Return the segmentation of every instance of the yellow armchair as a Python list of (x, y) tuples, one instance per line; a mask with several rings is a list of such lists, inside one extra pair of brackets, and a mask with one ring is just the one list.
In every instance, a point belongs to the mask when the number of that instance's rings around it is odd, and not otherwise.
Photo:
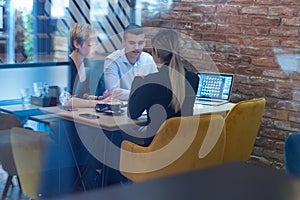
[(150, 145), (146, 147), (140, 146), (128, 141), (123, 141), (121, 146), (120, 161), (120, 171), (124, 176), (133, 181), (141, 181), (162, 176), (174, 174), (191, 170), (219, 164), (222, 164), (225, 144), (224, 118), (219, 115), (211, 115), (209, 116), (199, 116), (177, 117), (171, 118), (167, 120), (161, 126)]
[(5, 199), (8, 191), (9, 187), (12, 183), (13, 176), (17, 176), (17, 172), (14, 161), (12, 155), (12, 151), (10, 143), (10, 129), (14, 127), (23, 127), (23, 126), (21, 122), (15, 115), (11, 114), (1, 113), (0, 111), (0, 131), (1, 129), (0, 138), (0, 161), (4, 170), (8, 173), (8, 175), (4, 189), (2, 195), (2, 199)]
[(24, 194), (31, 199), (39, 199), (39, 190), (41, 185), (42, 169), (43, 163), (43, 159), (45, 156), (45, 151), (47, 143), (48, 133), (34, 131), (23, 128), (11, 128), (11, 140), (12, 150), (13, 156), (18, 174), (22, 188)]
[(257, 99), (247, 100), (239, 102), (232, 108), (226, 116), (225, 120), (226, 132), (226, 141), (224, 157), (224, 162), (237, 161), (245, 161), (249, 160), (251, 154), (253, 149), (254, 145), (261, 123), (262, 117), (264, 112), (266, 100), (263, 98), (259, 98)]

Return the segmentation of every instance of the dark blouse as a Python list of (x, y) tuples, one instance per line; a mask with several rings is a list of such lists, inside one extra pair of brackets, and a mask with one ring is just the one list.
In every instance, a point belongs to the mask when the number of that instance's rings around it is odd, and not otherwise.
[(166, 119), (177, 116), (186, 116), (193, 115), (193, 108), (196, 94), (198, 88), (199, 78), (194, 72), (185, 71), (185, 76), (186, 80), (185, 85), (185, 99), (181, 108), (177, 113), (171, 106), (172, 93), (171, 89), (171, 85), (169, 77), (169, 71), (167, 66), (163, 66), (157, 73), (150, 74), (144, 77), (135, 77), (134, 81), (133, 81), (129, 98), (128, 107), (128, 116), (133, 119), (139, 118), (146, 109), (149, 124), (147, 132), (149, 132), (148, 134), (153, 135), (156, 133), (160, 126)]
[(88, 68), (86, 68), (85, 67), (86, 77), (85, 81), (81, 82), (80, 81), (78, 74), (78, 71), (74, 62), (71, 57), (69, 57), (70, 63), (71, 76), (70, 77), (70, 90), (69, 92), (74, 96), (81, 98), (83, 98), (84, 94), (90, 94), (90, 74)]

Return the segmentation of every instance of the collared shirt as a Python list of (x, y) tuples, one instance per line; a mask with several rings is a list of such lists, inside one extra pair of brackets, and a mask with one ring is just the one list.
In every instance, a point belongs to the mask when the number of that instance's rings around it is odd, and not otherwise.
[(114, 52), (106, 57), (104, 65), (105, 68), (104, 73), (105, 83), (106, 89), (110, 90), (114, 88), (119, 88), (127, 90), (130, 90), (132, 82), (135, 76), (140, 76), (140, 75), (144, 76), (158, 71), (155, 63), (151, 55), (143, 51), (134, 65), (130, 64), (125, 54), (125, 48)]

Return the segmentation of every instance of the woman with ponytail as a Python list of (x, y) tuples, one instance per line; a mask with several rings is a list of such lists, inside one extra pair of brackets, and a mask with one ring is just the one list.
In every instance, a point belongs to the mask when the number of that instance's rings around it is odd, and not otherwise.
[(180, 47), (179, 36), (175, 31), (169, 30), (162, 30), (155, 35), (152, 40), (152, 55), (157, 65), (159, 72), (148, 75), (144, 77), (135, 77), (135, 78), (132, 84), (128, 105), (128, 116), (133, 119), (139, 118), (145, 110), (147, 112), (148, 126), (139, 128), (139, 131), (133, 133), (127, 130), (126, 134), (135, 137), (142, 137), (145, 145), (149, 144), (162, 123), (169, 118), (177, 116), (186, 116), (193, 115), (193, 107), (198, 86), (199, 78), (195, 73), (185, 70), (180, 58), (179, 51)]

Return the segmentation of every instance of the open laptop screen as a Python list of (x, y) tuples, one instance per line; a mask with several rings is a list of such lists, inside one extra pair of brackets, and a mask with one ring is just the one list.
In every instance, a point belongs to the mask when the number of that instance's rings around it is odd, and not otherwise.
[(231, 74), (216, 74), (202, 73), (198, 73), (199, 78), (199, 82), (197, 94), (197, 98), (207, 98), (212, 99), (229, 100), (233, 81), (233, 75)]

